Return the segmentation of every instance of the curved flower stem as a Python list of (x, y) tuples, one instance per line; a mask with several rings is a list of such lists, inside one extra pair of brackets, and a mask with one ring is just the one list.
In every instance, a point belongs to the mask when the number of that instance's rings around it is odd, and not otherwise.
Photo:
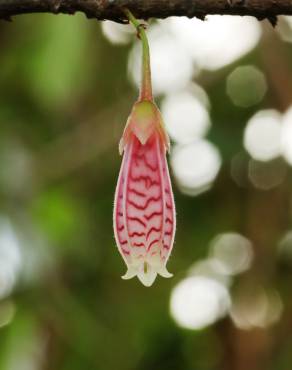
[(147, 37), (145, 30), (145, 25), (140, 23), (128, 9), (125, 9), (124, 11), (131, 24), (135, 27), (137, 31), (137, 35), (142, 43), (143, 54), (142, 63), (142, 83), (140, 91), (140, 95), (139, 100), (146, 100), (153, 101), (152, 88), (151, 77), (150, 56), (149, 45)]

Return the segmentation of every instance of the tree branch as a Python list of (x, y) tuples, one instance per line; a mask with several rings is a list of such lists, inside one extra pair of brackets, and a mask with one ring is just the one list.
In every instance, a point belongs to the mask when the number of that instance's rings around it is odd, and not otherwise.
[(95, 18), (99, 20), (104, 20), (106, 19), (121, 22), (125, 22), (125, 17), (122, 11), (125, 7), (131, 10), (136, 17), (142, 19), (147, 19), (151, 17), (160, 18), (165, 18), (169, 16), (178, 16), (197, 17), (203, 19), (206, 15), (211, 14), (247, 15), (254, 16), (260, 20), (267, 18), (271, 21), (276, 19), (277, 15), (292, 15), (292, 0), (189, 0), (0, 0), (0, 19), (10, 19), (11, 16), (28, 13), (41, 13), (45, 12), (57, 14), (59, 13), (72, 14), (78, 11), (82, 12), (89, 18)]

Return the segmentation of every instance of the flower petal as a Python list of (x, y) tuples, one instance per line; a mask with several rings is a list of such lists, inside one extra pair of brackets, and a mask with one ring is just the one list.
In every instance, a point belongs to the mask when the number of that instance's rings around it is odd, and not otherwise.
[(151, 286), (158, 274), (164, 277), (171, 277), (165, 266), (170, 254), (173, 245), (175, 229), (175, 210), (170, 180), (167, 166), (165, 145), (161, 140), (159, 133), (154, 133), (144, 145), (132, 134), (126, 146), (115, 197), (114, 218), (114, 224), (115, 236), (118, 248), (128, 267), (128, 271), (122, 278), (127, 279), (137, 276), (144, 285)]

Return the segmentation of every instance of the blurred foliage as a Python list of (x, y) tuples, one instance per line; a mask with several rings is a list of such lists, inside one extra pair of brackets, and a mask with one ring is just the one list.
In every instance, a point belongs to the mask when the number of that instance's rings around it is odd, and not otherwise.
[[(112, 212), (113, 196), (120, 163), (117, 146), (126, 119), (137, 92), (127, 79), (127, 59), (130, 46), (112, 46), (102, 35), (99, 23), (81, 16), (28, 15), (16, 17), (13, 23), (0, 23), (0, 200), (2, 216), (10, 220), (18, 238), (22, 267), (13, 290), (0, 300), (0, 370), (79, 370), (84, 369), (155, 370), (289, 370), (292, 365), (291, 349), (292, 337), (291, 260), (277, 256), (277, 243), (291, 227), (291, 168), (283, 183), (267, 192), (257, 189), (245, 178), (241, 187), (233, 181), (229, 171), (233, 156), (243, 152), (243, 131), (247, 121), (258, 109), (272, 107), (284, 111), (292, 101), (290, 78), (283, 80), (282, 72), (291, 69), (292, 46), (280, 40), (266, 23), (264, 36), (258, 48), (232, 65), (213, 72), (204, 72), (196, 79), (207, 91), (212, 105), (211, 116), (213, 125), (208, 138), (218, 146), (223, 158), (222, 169), (211, 190), (196, 197), (183, 196), (175, 186), (178, 220), (177, 238), (168, 269), (176, 274), (173, 279), (158, 279), (152, 289), (146, 289), (135, 279), (126, 282), (120, 279), (125, 267), (115, 247), (112, 228)], [(255, 259), (252, 268), (236, 279), (231, 291), (238, 292), (242, 287), (251, 292), (256, 282), (269, 289), (277, 289), (284, 304), (281, 320), (273, 326), (246, 330), (238, 329), (229, 316), (203, 330), (193, 331), (179, 328), (169, 315), (169, 300), (172, 289), (186, 274), (191, 265), (208, 254), (208, 244), (218, 233), (235, 231), (248, 237), (254, 245)], [(262, 102), (244, 109), (233, 105), (226, 93), (226, 78), (232, 69), (243, 64), (258, 65), (267, 76), (269, 91)], [(276, 65), (270, 58), (270, 49), (280, 50)], [(243, 89), (253, 88), (247, 81), (241, 85)]]

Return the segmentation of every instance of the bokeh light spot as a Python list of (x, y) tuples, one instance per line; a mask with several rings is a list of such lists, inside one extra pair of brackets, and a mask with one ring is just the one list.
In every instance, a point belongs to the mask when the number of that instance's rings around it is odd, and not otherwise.
[(287, 172), (287, 166), (281, 158), (277, 158), (271, 161), (267, 162), (258, 161), (251, 159), (249, 162), (248, 169), (248, 173), (249, 179), (254, 186), (259, 189), (264, 190), (269, 190), (275, 187), (280, 185), (285, 179)]
[(175, 146), (172, 152), (171, 161), (172, 167), (179, 186), (180, 186), (182, 192), (191, 195), (195, 195), (209, 188), (216, 177), (220, 169), (222, 160), (218, 150), (213, 144), (205, 140), (199, 140), (194, 143), (182, 146)]
[(184, 279), (172, 291), (170, 302), (170, 311), (172, 316), (178, 325), (184, 328), (191, 329), (201, 329), (213, 323), (227, 314), (230, 304), (230, 299), (228, 291), (224, 285), (213, 279), (200, 276), (195, 276)]
[(210, 278), (217, 281), (221, 283), (225, 286), (230, 286), (231, 282), (230, 276), (223, 272), (221, 264), (218, 260), (212, 257), (208, 257), (208, 258), (200, 260), (196, 262), (189, 268), (188, 273), (189, 276), (201, 276)]
[(277, 322), (280, 318), (283, 310), (283, 303), (277, 291), (271, 289), (267, 290), (256, 284), (251, 287), (242, 289), (241, 292), (234, 297), (230, 315), (233, 321), (238, 328), (248, 330), (255, 328), (265, 328), (270, 326)]
[(292, 165), (292, 107), (290, 107), (284, 115), (283, 117), (282, 126), (281, 147), (282, 155), (289, 165)]
[(241, 107), (248, 107), (252, 106), (261, 102), (266, 93), (267, 89), (267, 83), (264, 74), (257, 68), (253, 66), (241, 66), (236, 68), (233, 72), (231, 72), (227, 79), (227, 84), (226, 89), (228, 95), (234, 104), (235, 105)]
[(237, 274), (247, 270), (250, 266), (252, 262), (253, 258), (253, 251), (251, 242), (247, 238), (237, 233), (231, 232), (218, 235), (211, 243), (211, 257), (218, 261), (222, 273), (229, 274)]
[(112, 43), (113, 44), (126, 44), (131, 40), (131, 36), (132, 36), (134, 32), (134, 27), (130, 24), (120, 24), (116, 22), (110, 21), (103, 21), (101, 24), (102, 32), (106, 39)]
[(235, 181), (238, 186), (243, 187), (247, 187), (248, 185), (248, 169), (249, 157), (247, 153), (243, 151), (241, 151), (234, 156), (231, 161), (231, 168), (230, 170), (232, 179)]
[(207, 109), (202, 102), (191, 93), (186, 91), (185, 91), (167, 95), (162, 104), (162, 113), (167, 130), (171, 138), (178, 143), (185, 144), (193, 141), (206, 135), (210, 127), (210, 118)]
[(170, 18), (169, 23), (175, 37), (179, 39), (181, 44), (185, 46), (195, 62), (199, 67), (210, 70), (215, 70), (223, 67), (235, 61), (253, 49), (258, 43), (261, 36), (261, 28), (259, 23), (251, 17), (242, 17), (213, 15), (208, 17), (207, 20), (203, 22), (196, 18), (190, 19), (184, 17)]
[(268, 161), (273, 159), (277, 157), (281, 154), (281, 115), (277, 111), (273, 110), (265, 110), (259, 112), (250, 119), (246, 127), (244, 134), (244, 147), (253, 158), (262, 161)]

